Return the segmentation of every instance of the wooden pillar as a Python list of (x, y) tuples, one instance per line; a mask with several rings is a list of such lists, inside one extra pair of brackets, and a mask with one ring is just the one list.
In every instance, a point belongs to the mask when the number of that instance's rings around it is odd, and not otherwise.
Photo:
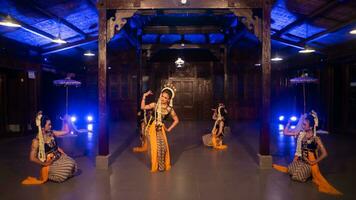
[(143, 52), (141, 47), (140, 46), (137, 50), (137, 56), (139, 61), (138, 65), (137, 74), (137, 109), (140, 110), (140, 106), (142, 94), (143, 83), (142, 80), (142, 71), (143, 65), (142, 67), (143, 59), (143, 55), (142, 57)]
[(349, 130), (350, 125), (349, 120), (349, 110), (351, 109), (350, 106), (349, 102), (350, 92), (350, 64), (343, 64), (345, 65), (341, 67), (341, 77), (342, 81), (341, 94), (342, 101), (341, 112), (341, 120), (342, 118), (341, 127), (341, 131), (344, 132), (348, 132)]
[(270, 155), (270, 147), (269, 149), (270, 141), (270, 127), (271, 119), (270, 121), (271, 115), (270, 104), (271, 82), (271, 47), (270, 28), (271, 22), (270, 24), (271, 10), (271, 0), (264, 0), (262, 7), (262, 14), (263, 18), (262, 27), (263, 32), (262, 33), (262, 106), (261, 125), (259, 147), (260, 164), (260, 168), (270, 168), (272, 164), (272, 159)]
[(98, 73), (98, 98), (99, 108), (98, 112), (99, 118), (99, 138), (98, 143), (99, 153), (98, 151), (99, 156), (105, 156), (109, 155), (109, 142), (108, 127), (107, 98), (107, 18), (106, 1), (102, 1), (99, 6), (99, 40)]
[(320, 83), (321, 91), (321, 101), (323, 106), (324, 104), (323, 110), (325, 110), (326, 122), (326, 130), (330, 131), (332, 133), (334, 130), (334, 67), (330, 64), (328, 64), (326, 68), (323, 71), (323, 72)]
[(227, 58), (228, 55), (227, 50), (228, 49), (226, 46), (222, 49), (224, 49), (223, 57), (224, 73), (224, 101), (225, 105), (228, 105), (228, 67), (227, 63), (228, 59)]

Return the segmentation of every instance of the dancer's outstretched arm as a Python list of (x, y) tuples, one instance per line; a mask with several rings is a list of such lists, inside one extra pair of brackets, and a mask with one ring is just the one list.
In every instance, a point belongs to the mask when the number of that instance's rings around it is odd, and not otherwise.
[(69, 130), (63, 130), (59, 131), (57, 130), (53, 130), (53, 134), (57, 137), (62, 136), (69, 134)]
[(284, 135), (295, 136), (299, 134), (299, 132), (295, 130), (291, 130), (289, 129), (290, 125), (290, 121), (289, 120), (285, 127), (283, 131), (283, 133)]

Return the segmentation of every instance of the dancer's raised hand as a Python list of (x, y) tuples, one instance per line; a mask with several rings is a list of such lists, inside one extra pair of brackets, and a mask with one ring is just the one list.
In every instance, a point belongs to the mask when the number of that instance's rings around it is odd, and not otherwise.
[(142, 95), (145, 97), (150, 96), (148, 95), (153, 95), (153, 92), (150, 90), (146, 92)]

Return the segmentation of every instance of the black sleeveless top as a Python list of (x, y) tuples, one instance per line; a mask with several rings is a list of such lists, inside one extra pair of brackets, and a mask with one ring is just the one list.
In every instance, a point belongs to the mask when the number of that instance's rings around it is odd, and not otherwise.
[(315, 154), (316, 157), (316, 153), (317, 151), (318, 145), (316, 141), (317, 136), (314, 136), (310, 138), (305, 140), (306, 139), (302, 139), (301, 145), (302, 157), (304, 159), (308, 158), (308, 152), (311, 152)]
[(53, 133), (53, 131), (48, 131), (50, 132), (47, 132), (45, 137), (44, 138), (44, 145), (46, 156), (49, 154), (53, 153), (55, 157), (55, 158), (59, 158), (61, 154), (58, 150), (58, 148), (55, 136)]
[[(173, 108), (169, 106), (168, 105), (167, 110), (168, 112), (165, 114), (161, 114), (162, 122), (163, 122), (167, 121), (168, 117), (169, 117), (171, 112), (172, 112)], [(153, 121), (155, 121), (155, 117), (159, 115), (158, 114), (156, 110), (154, 115), (152, 115), (152, 121), (151, 119), (149, 123), (152, 124)]]

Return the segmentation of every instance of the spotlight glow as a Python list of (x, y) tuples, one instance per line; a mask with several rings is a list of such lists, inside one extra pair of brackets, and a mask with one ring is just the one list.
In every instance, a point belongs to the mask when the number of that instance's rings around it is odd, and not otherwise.
[(64, 40), (62, 40), (62, 39), (58, 37), (58, 38), (53, 39), (52, 42), (60, 44), (63, 44), (68, 43)]
[(299, 53), (308, 54), (306, 53), (311, 53), (315, 52), (315, 50), (310, 48), (305, 48), (301, 50), (300, 49)]
[(88, 136), (87, 134), (88, 140), (91, 140), (93, 136), (93, 132), (88, 132)]
[(279, 123), (279, 128), (277, 129), (282, 130), (284, 129), (284, 125), (280, 124)]
[(181, 0), (181, 4), (185, 5), (186, 3), (187, 5), (187, 0)]
[(71, 118), (71, 122), (76, 122), (77, 119), (76, 116), (71, 116), (70, 120)]
[(84, 53), (84, 56), (92, 57), (96, 55), (92, 52), (90, 51), (88, 51)]
[(21, 25), (14, 22), (8, 21), (2, 21), (1, 20), (0, 25), (10, 27), (21, 27)]
[(351, 34), (356, 34), (356, 29), (354, 29), (349, 32)]
[(90, 122), (94, 121), (93, 120), (93, 116), (89, 115), (87, 117), (87, 121)]
[(88, 132), (89, 131), (93, 131), (93, 124), (88, 124), (87, 127)]
[(284, 59), (282, 58), (277, 56), (273, 58), (272, 57), (271, 61), (282, 61)]
[(282, 115), (280, 116), (279, 117), (279, 121), (282, 121), (286, 118)]
[(293, 125), (292, 124), (291, 129), (295, 129), (297, 127)]
[(13, 20), (9, 15), (2, 21), (0, 21), (0, 25), (10, 27), (21, 27), (21, 25)]
[(292, 121), (297, 121), (297, 117), (295, 116), (293, 116), (289, 119)]

